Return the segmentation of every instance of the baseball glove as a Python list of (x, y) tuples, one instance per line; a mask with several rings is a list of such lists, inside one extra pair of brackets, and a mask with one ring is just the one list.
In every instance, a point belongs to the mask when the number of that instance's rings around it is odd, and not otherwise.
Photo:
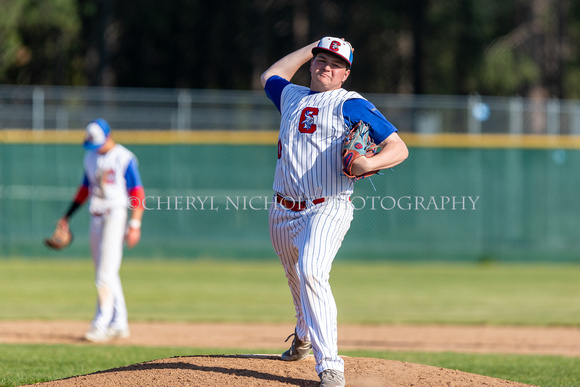
[(73, 239), (73, 235), (67, 223), (62, 221), (59, 221), (53, 233), (50, 238), (45, 238), (44, 243), (49, 247), (58, 250), (62, 249), (70, 245)]
[(346, 176), (355, 180), (359, 180), (378, 173), (379, 171), (374, 171), (368, 172), (362, 175), (354, 175), (352, 172), (352, 166), (354, 161), (360, 157), (372, 157), (381, 149), (374, 143), (370, 137), (370, 125), (361, 121), (352, 126), (343, 141), (342, 153), (343, 167), (343, 172)]

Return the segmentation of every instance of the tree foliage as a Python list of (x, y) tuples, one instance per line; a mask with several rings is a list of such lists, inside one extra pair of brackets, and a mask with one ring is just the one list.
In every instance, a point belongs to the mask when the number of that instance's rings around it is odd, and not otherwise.
[(75, 0), (53, 0), (49, 2), (40, 0), (3, 0), (1, 4), (2, 10), (0, 14), (0, 81), (4, 83), (40, 84), (50, 83), (66, 84), (75, 82), (76, 76), (82, 71), (77, 67), (79, 62), (75, 56), (80, 54), (78, 49), (80, 25)]
[[(95, 85), (126, 87), (198, 88), (209, 89), (260, 89), (259, 76), (273, 62), (292, 51), (326, 35), (345, 37), (356, 47), (353, 71), (346, 87), (368, 92), (430, 94), (454, 94), (527, 95), (533, 93), (564, 98), (580, 98), (580, 57), (577, 43), (580, 39), (580, 6), (570, 0), (389, 0), (348, 1), (344, 0), (242, 0), (227, 2), (192, 0), (155, 1), (89, 0), (0, 0), (0, 82), (18, 84)], [(302, 68), (295, 81), (308, 82), (308, 73)]]

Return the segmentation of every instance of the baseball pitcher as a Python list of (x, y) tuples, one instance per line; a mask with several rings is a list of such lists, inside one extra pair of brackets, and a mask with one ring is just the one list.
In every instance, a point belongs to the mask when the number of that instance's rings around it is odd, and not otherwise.
[[(342, 88), (350, 73), (353, 60), (353, 49), (348, 41), (333, 37), (326, 37), (284, 57), (275, 63), (262, 74), (261, 81), (266, 93), (281, 113), (277, 160), (273, 185), (274, 203), (269, 210), (269, 227), (272, 244), (284, 268), (296, 312), (296, 326), (291, 348), (281, 355), (282, 360), (295, 361), (305, 358), (312, 348), (316, 362), (315, 369), (321, 380), (321, 387), (345, 386), (344, 361), (338, 356), (337, 339), (337, 310), (329, 282), (332, 262), (349, 228), (353, 215), (353, 206), (350, 200), (355, 180), (402, 163), (408, 156), (407, 147), (397, 133), (397, 129), (368, 101), (359, 94)], [(290, 81), (299, 68), (310, 61), (310, 87), (295, 85)]]

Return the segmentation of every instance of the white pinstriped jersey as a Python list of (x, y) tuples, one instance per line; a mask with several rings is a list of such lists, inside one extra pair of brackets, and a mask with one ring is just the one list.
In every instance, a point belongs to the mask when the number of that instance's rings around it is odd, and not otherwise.
[(127, 208), (128, 204), (128, 200), (127, 185), (125, 175), (129, 164), (131, 160), (136, 159), (134, 154), (122, 145), (116, 144), (113, 148), (104, 154), (100, 154), (95, 151), (90, 151), (86, 153), (84, 160), (85, 175), (90, 185), (91, 198), (89, 209), (91, 213), (99, 213), (114, 208)]
[(310, 89), (302, 86), (290, 84), (284, 88), (281, 98), (281, 122), (278, 147), (278, 159), (276, 167), (273, 189), (284, 196), (300, 200), (312, 199), (343, 194), (350, 195), (353, 191), (353, 181), (342, 173), (342, 159), (341, 152), (343, 139), (347, 129), (342, 112), (342, 106), (347, 99), (363, 98), (360, 94), (342, 89), (316, 93), (311, 93)]

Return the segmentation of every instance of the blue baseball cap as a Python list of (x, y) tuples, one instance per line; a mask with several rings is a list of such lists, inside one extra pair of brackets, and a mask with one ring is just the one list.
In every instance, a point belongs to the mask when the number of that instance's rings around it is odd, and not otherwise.
[(315, 55), (320, 52), (328, 52), (333, 54), (337, 56), (343, 60), (347, 63), (349, 68), (351, 67), (353, 60), (353, 50), (351, 44), (343, 39), (334, 37), (325, 37), (320, 40), (318, 45), (312, 49), (312, 53)]
[(106, 140), (110, 133), (110, 127), (107, 121), (103, 119), (99, 118), (92, 121), (87, 125), (86, 130), (85, 138), (83, 143), (83, 147), (88, 150), (96, 150), (105, 144)]

